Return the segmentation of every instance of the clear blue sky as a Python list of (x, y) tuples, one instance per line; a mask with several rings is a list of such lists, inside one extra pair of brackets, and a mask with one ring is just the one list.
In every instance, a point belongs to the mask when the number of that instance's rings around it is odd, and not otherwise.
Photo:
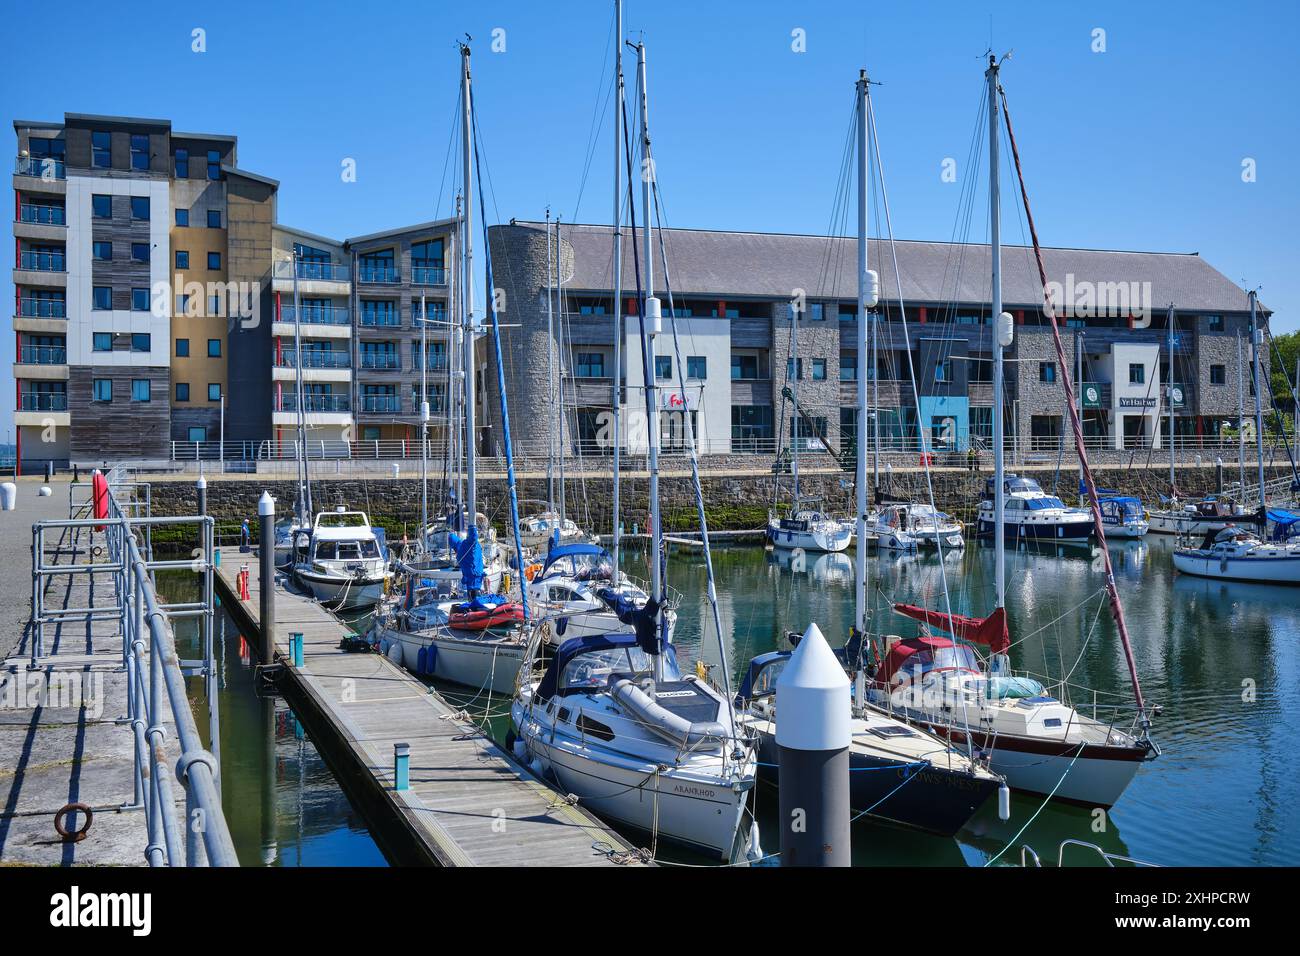
[[(659, 176), (672, 226), (823, 233), (830, 221), (856, 73), (863, 65), (881, 85), (873, 91), (898, 237), (950, 239), (961, 186), (940, 181), (941, 162), (967, 155), (987, 46), (1015, 52), (1003, 71), (1042, 240), (1050, 245), (1198, 252), (1233, 280), (1259, 286), (1281, 332), (1299, 323), (1300, 129), (1294, 63), (1300, 40), (1300, 13), (1295, 2), (1174, 3), (813, 2), (626, 0), (628, 36), (644, 34), (649, 51), (651, 112)], [(332, 236), (357, 235), (449, 214), (450, 187), (437, 205), (457, 91), (457, 37), (473, 35), (476, 101), (498, 218), (540, 218), (547, 204), (570, 220), (606, 221), (609, 215), (611, 147), (604, 127), (581, 202), (577, 202), (598, 92), (605, 90), (613, 2), (289, 3), (121, 4), (64, 0), (54, 12), (38, 3), (13, 4), (3, 15), (14, 54), (0, 84), (0, 116), (58, 120), (65, 111), (170, 118), (176, 129), (237, 134), (240, 166), (280, 180), (279, 215), (284, 223)], [(12, 399), (0, 400), (0, 436), (12, 426)], [(1257, 182), (1243, 184), (1240, 165), (1247, 156), (1257, 163)], [(356, 159), (357, 183), (341, 182), (340, 162)], [(194, 27), (206, 29), (207, 53), (190, 51)], [(506, 52), (490, 52), (493, 28), (505, 29)], [(806, 53), (793, 53), (791, 31), (806, 32)], [(1106, 52), (1092, 52), (1095, 28), (1105, 29)], [(12, 361), (14, 336), (6, 335), (0, 361)], [(12, 236), (5, 230), (5, 261), (13, 262)], [(1019, 242), (1019, 225), (1011, 221), (1006, 239)]]

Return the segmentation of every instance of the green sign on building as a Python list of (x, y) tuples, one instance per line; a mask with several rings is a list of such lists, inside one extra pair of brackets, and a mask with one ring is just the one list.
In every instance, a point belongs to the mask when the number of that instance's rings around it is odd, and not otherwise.
[(1101, 409), (1101, 386), (1097, 383), (1084, 383), (1081, 391), (1082, 407), (1085, 409)]

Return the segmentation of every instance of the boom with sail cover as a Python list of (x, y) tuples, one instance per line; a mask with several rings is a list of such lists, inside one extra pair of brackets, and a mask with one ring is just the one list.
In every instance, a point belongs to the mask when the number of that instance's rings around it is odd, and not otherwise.
[(1004, 607), (998, 607), (988, 617), (980, 618), (936, 611), (909, 604), (894, 603), (893, 611), (931, 625), (957, 637), (989, 647), (993, 653), (1004, 653), (1011, 645)]

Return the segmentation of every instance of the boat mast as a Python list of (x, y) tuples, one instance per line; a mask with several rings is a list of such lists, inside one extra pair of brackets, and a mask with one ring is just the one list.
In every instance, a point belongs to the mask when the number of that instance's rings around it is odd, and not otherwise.
[(792, 393), (794, 406), (791, 420), (792, 516), (797, 509), (800, 497), (799, 476), (800, 371), (798, 342), (799, 316), (802, 304), (798, 298), (792, 302), (791, 314), (792, 318), (791, 333), (791, 354), (787, 371), (787, 382), (790, 376), (790, 369), (793, 369), (794, 384)]
[(992, 416), (994, 467), (994, 490), (995, 608), (1005, 608), (1005, 537), (1004, 533), (1005, 507), (1003, 435), (1004, 394), (1004, 346), (1010, 344), (1012, 330), (1009, 325), (1004, 328), (1001, 276), (999, 153), (999, 131), (997, 93), (999, 67), (995, 56), (990, 55), (989, 67), (986, 73), (988, 84), (990, 205), (991, 273), (991, 307), (994, 326), (993, 357), (993, 412)]
[[(547, 301), (548, 335), (547, 345), (548, 361), (547, 386), (547, 403), (549, 408), (555, 409), (555, 384), (554, 359), (556, 346), (553, 309), (554, 303), (551, 285), (552, 269), (551, 226), (548, 205), (545, 218), (547, 261)], [(547, 472), (548, 494), (548, 512), (555, 512), (555, 478), (554, 474), (555, 456), (554, 420), (549, 418), (547, 427), (548, 449)]]
[(301, 251), (298, 243), (293, 243), (294, 346), (296, 372), (296, 401), (298, 408), (298, 429), (300, 478), (299, 483), (298, 518), (300, 527), (311, 525), (312, 513), (306, 430), (305, 389), (303, 379), (303, 361), (301, 347), (301, 305), (299, 291), (299, 263)]
[[(866, 527), (868, 503), (867, 486), (867, 444), (865, 430), (868, 411), (868, 383), (866, 374), (869, 358), (868, 344), (871, 337), (867, 312), (874, 296), (869, 288), (867, 229), (867, 99), (869, 85), (865, 69), (860, 71), (856, 86), (858, 183), (857, 211), (858, 215), (858, 373), (857, 378), (858, 426), (855, 444), (856, 462), (856, 527), (857, 543), (855, 551), (855, 621), (857, 633), (860, 637), (867, 633), (866, 566)], [(858, 699), (855, 704), (861, 708), (863, 701)]]
[[(663, 547), (659, 495), (659, 420), (657, 404), (656, 376), (654, 343), (661, 326), (661, 308), (659, 300), (653, 294), (654, 286), (651, 211), (652, 206), (651, 187), (654, 171), (650, 142), (646, 72), (646, 51), (644, 41), (636, 45), (638, 60), (638, 79), (641, 102), (642, 170), (642, 196), (644, 216), (645, 270), (645, 306), (643, 312), (643, 334), (642, 341), (647, 413), (649, 486), (648, 490), (651, 530), (651, 572), (652, 598), (662, 605), (663, 597), (661, 556)], [(663, 655), (654, 654), (656, 681), (663, 678)], [(661, 627), (664, 620), (661, 613)]]
[(564, 388), (563, 383), (564, 367), (563, 354), (560, 350), (560, 345), (564, 340), (564, 322), (562, 288), (560, 218), (557, 214), (555, 225), (555, 285), (556, 311), (559, 322), (557, 330), (558, 335), (553, 345), (556, 351), (556, 371), (555, 384), (557, 400), (552, 406), (558, 413), (558, 429), (555, 442), (558, 471), (558, 490), (560, 526), (562, 530), (566, 512), (565, 478), (564, 411)]
[(422, 293), (420, 309), (421, 321), (421, 394), (420, 413), (421, 435), (421, 518), (420, 535), (422, 540), (429, 526), (428, 505), (428, 434), (430, 415), (430, 405), (428, 399), (428, 379), (427, 370), (428, 360), (427, 327), (428, 323), (426, 294)]
[(1243, 496), (1245, 487), (1245, 464), (1244, 413), (1244, 368), (1242, 344), (1239, 328), (1236, 333), (1238, 375), (1237, 390), (1238, 418), (1238, 450), (1239, 484)]
[[(1079, 394), (1077, 405), (1081, 420), (1083, 413), (1083, 390), (1084, 386), (1083, 379), (1083, 346), (1084, 330), (1076, 330), (1075, 341), (1076, 384)], [(1078, 470), (1078, 482), (1081, 488), (1083, 484), (1083, 473), (1082, 460), (1080, 460)], [(1082, 498), (1083, 494), (1081, 489), (1078, 495)]]
[(1174, 394), (1175, 385), (1174, 380), (1174, 309), (1171, 301), (1167, 313), (1167, 323), (1168, 379), (1165, 390), (1168, 407), (1168, 434), (1167, 439), (1169, 446), (1169, 482), (1171, 499), (1176, 496), (1175, 459), (1174, 437), (1175, 429)]
[(1257, 456), (1257, 469), (1259, 485), (1259, 501), (1262, 518), (1266, 513), (1266, 502), (1262, 399), (1263, 386), (1260, 354), (1263, 342), (1263, 331), (1257, 325), (1257, 302), (1256, 291), (1248, 292), (1251, 336), (1252, 342), (1252, 372), (1254, 384), (1255, 416)]
[(462, 60), (461, 93), (463, 113), (462, 127), (464, 198), (462, 265), (463, 325), (463, 389), (465, 408), (465, 427), (466, 505), (468, 512), (468, 522), (473, 526), (477, 517), (476, 491), (475, 356), (472, 254), (473, 207), (472, 134), (473, 124), (469, 46), (463, 42), (460, 46)]
[(616, 51), (615, 73), (614, 148), (613, 231), (614, 250), (613, 257), (613, 293), (614, 355), (612, 393), (612, 534), (611, 561), (616, 577), (618, 572), (620, 555), (620, 466), (622, 353), (624, 336), (624, 324), (621, 313), (622, 249), (621, 208), (621, 164), (623, 160), (622, 125), (621, 119), (624, 101), (622, 1), (615, 0), (615, 31), (614, 44)]

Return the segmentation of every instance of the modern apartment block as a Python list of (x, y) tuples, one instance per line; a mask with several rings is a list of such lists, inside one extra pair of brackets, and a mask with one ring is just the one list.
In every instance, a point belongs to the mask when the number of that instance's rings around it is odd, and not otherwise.
[[(686, 413), (705, 453), (773, 452), (797, 435), (801, 449), (845, 449), (857, 431), (857, 327), (856, 241), (828, 237), (665, 229), (669, 273), (665, 272), (655, 232), (655, 275), (664, 318), (654, 357), (661, 416), (661, 447), (672, 448), (683, 440)], [(1015, 316), (1015, 343), (1006, 353), (1007, 432), (1023, 450), (1057, 450), (1067, 427), (1062, 376), (1080, 381), (1075, 349), (1081, 350), (1084, 428), (1093, 446), (1114, 449), (1162, 446), (1169, 359), (1168, 304), (1174, 307), (1173, 361), (1176, 426), (1183, 445), (1213, 444), (1223, 424), (1238, 419), (1238, 375), (1251, 396), (1247, 295), (1196, 254), (1143, 253), (1053, 248), (1044, 251), (1050, 281), (1059, 282), (1068, 369), (1059, 369), (1031, 250), (1012, 246), (1003, 252), (1004, 308)], [(614, 370), (611, 228), (603, 226), (565, 226), (560, 245), (563, 314), (555, 319), (561, 335), (548, 335), (547, 300), (554, 282), (547, 271), (546, 228), (543, 223), (514, 221), (490, 229), (496, 280), (508, 303), (506, 379), (512, 403), (543, 393), (548, 360), (563, 368), (565, 446), (589, 454), (606, 452), (614, 375), (619, 374), (624, 413), (620, 441), (633, 453), (645, 447), (642, 361), (631, 236), (623, 241), (623, 368)], [(992, 435), (992, 333), (988, 246), (925, 242), (896, 243), (907, 336), (897, 307), (898, 286), (887, 244), (870, 243), (869, 265), (880, 274), (879, 339), (872, 395), (885, 449), (951, 451), (986, 446)], [(512, 418), (512, 436), (522, 448), (545, 449), (549, 419), (526, 415)], [(499, 446), (499, 427), (492, 407), (481, 445), (489, 453)], [(679, 351), (673, 341), (665, 274), (671, 279)], [(809, 420), (798, 422), (784, 390), (795, 393)], [(795, 305), (800, 306), (797, 363), (791, 345)], [(1259, 323), (1266, 327), (1269, 313), (1260, 305)]]

